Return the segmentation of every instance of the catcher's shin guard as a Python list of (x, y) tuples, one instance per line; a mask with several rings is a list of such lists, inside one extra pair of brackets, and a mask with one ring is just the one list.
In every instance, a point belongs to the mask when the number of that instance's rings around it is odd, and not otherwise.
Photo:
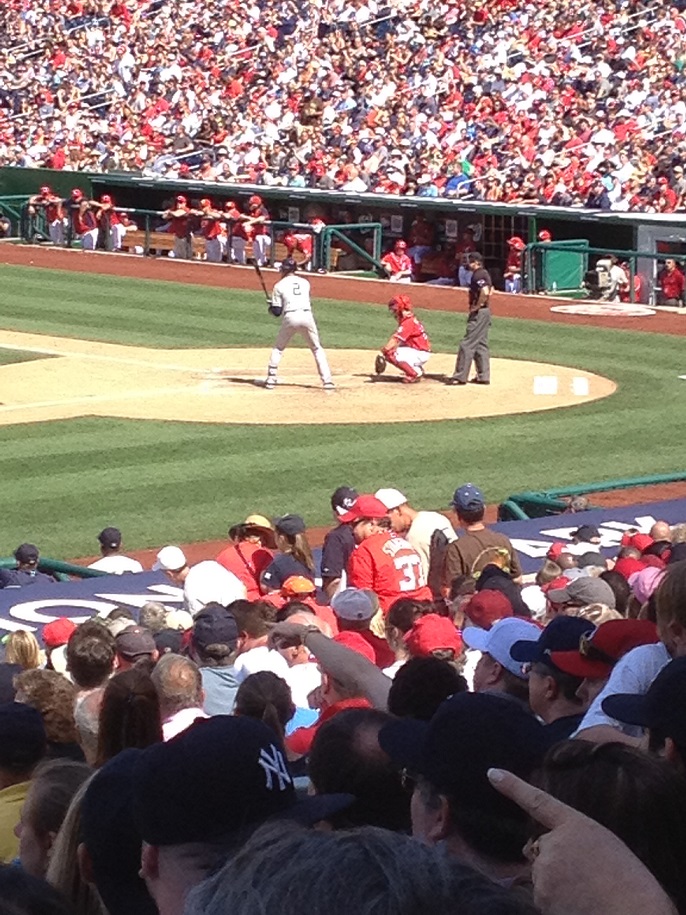
[(386, 360), (402, 371), (408, 378), (413, 379), (419, 377), (419, 373), (410, 365), (397, 359), (394, 353), (389, 353), (384, 353)]

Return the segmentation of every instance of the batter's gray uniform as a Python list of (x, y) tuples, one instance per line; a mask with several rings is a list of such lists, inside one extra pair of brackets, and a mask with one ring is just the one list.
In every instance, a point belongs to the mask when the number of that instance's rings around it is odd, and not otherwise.
[(492, 288), (491, 276), (482, 266), (472, 273), (469, 297), (470, 311), (468, 316), (466, 332), (460, 344), (453, 379), (459, 383), (467, 383), (470, 368), (473, 360), (476, 371), (476, 377), (479, 382), (486, 383), (490, 382), (490, 355), (488, 343), (488, 336), (491, 323), (491, 312), (488, 304), (476, 309), (480, 291), (485, 286)]
[(312, 311), (310, 293), (310, 282), (302, 276), (290, 274), (278, 281), (272, 289), (272, 304), (282, 308), (281, 324), (269, 362), (266, 387), (271, 388), (276, 384), (277, 370), (284, 350), (293, 336), (298, 333), (305, 339), (314, 356), (320, 377), (325, 387), (333, 387), (333, 382), (326, 354), (321, 345), (317, 328)]

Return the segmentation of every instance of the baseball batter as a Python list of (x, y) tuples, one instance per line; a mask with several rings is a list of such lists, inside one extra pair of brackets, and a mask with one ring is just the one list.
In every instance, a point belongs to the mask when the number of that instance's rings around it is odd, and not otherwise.
[(424, 327), (414, 314), (409, 296), (399, 295), (391, 299), (388, 305), (389, 310), (395, 317), (398, 323), (398, 328), (381, 350), (381, 358), (378, 358), (377, 368), (384, 369), (386, 360), (404, 372), (402, 382), (407, 384), (419, 382), (424, 372), (424, 367), (431, 354), (430, 342)]
[(275, 387), (277, 380), (277, 370), (285, 349), (294, 334), (300, 334), (306, 341), (314, 356), (319, 374), (325, 390), (334, 390), (334, 385), (326, 354), (320, 343), (319, 335), (312, 311), (309, 281), (304, 277), (295, 275), (298, 266), (294, 260), (287, 258), (281, 264), (280, 270), (283, 275), (273, 288), (270, 306), (271, 313), (282, 318), (281, 325), (269, 362), (265, 388), (270, 390)]

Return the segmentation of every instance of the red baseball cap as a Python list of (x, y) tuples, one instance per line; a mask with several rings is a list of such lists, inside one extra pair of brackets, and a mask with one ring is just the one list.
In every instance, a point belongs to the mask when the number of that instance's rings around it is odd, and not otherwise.
[(40, 189), (40, 195), (42, 196), (46, 196), (51, 194), (52, 192), (50, 187), (48, 186), (41, 186)]
[(616, 663), (629, 651), (641, 645), (658, 643), (659, 639), (655, 623), (645, 620), (617, 619), (601, 624), (597, 629), (581, 636), (578, 651), (553, 651), (550, 656), (552, 663), (561, 670), (573, 676), (581, 678), (599, 679), (608, 677)]
[(363, 494), (358, 497), (347, 512), (339, 517), (339, 521), (344, 524), (367, 518), (372, 519), (379, 519), (384, 518), (387, 514), (386, 506), (372, 494)]
[(373, 647), (360, 633), (352, 631), (346, 630), (339, 633), (334, 637), (334, 641), (339, 643), (365, 657), (374, 664), (376, 661), (376, 656)]
[(622, 537), (621, 542), (621, 546), (630, 546), (642, 552), (654, 543), (654, 539), (649, 534), (641, 533), (629, 534), (625, 533)]
[(513, 609), (509, 600), (502, 592), (491, 589), (485, 589), (474, 594), (462, 609), (473, 624), (487, 630), (497, 621), (504, 618), (513, 616)]
[(565, 551), (566, 544), (562, 542), (554, 542), (547, 551), (546, 556), (549, 560), (556, 561), (561, 554), (561, 553)]
[(64, 645), (68, 642), (70, 637), (77, 627), (75, 623), (70, 619), (66, 617), (62, 617), (47, 624), (43, 627), (42, 634), (42, 639), (45, 647), (52, 649)]
[(433, 651), (444, 649), (453, 649), (456, 655), (460, 654), (463, 648), (463, 641), (460, 633), (449, 618), (435, 614), (426, 614), (415, 621), (412, 627), (404, 636), (404, 641), (411, 655), (417, 657), (426, 657), (431, 655)]
[(628, 581), (629, 577), (636, 572), (640, 571), (646, 567), (646, 563), (642, 559), (638, 559), (629, 557), (624, 557), (617, 560), (614, 566), (613, 570), (619, 573)]

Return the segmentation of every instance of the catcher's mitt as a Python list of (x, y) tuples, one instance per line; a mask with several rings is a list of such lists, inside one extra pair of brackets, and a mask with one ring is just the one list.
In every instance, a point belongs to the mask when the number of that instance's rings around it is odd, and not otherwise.
[(375, 369), (375, 373), (378, 375), (382, 374), (385, 370), (387, 363), (385, 358), (382, 354), (378, 354), (375, 359), (374, 367)]

